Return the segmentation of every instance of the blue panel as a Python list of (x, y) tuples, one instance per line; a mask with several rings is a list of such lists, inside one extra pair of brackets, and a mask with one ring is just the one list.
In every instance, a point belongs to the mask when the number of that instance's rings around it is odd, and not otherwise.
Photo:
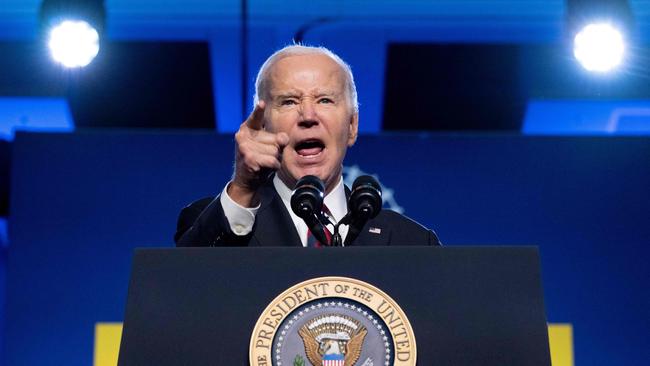
[(221, 31), (214, 32), (215, 36), (210, 40), (210, 52), (212, 68), (213, 94), (217, 120), (216, 124), (218, 132), (235, 132), (243, 121), (242, 117), (241, 100), (241, 78), (240, 33), (224, 27)]
[[(549, 321), (574, 323), (576, 365), (643, 365), (650, 359), (650, 340), (646, 335), (650, 324), (650, 294), (647, 290), (650, 226), (648, 211), (650, 204), (650, 139), (645, 137), (582, 137), (393, 135), (389, 136), (362, 136), (347, 156), (348, 175), (360, 170), (378, 175), (385, 188), (385, 198), (392, 196), (391, 207), (402, 207), (408, 215), (436, 230), (445, 244), (539, 244), (541, 251), (546, 306)], [(178, 209), (192, 200), (219, 192), (231, 174), (233, 137), (199, 133), (112, 133), (74, 134), (19, 134), (14, 144), (10, 233), (11, 239), (7, 261), (6, 365), (48, 365), (88, 365), (92, 363), (93, 327), (96, 321), (122, 321), (132, 250), (138, 246), (171, 246)]]
[[(419, 0), (386, 1), (348, 0), (312, 0), (308, 2), (297, 0), (287, 0), (280, 2), (273, 0), (248, 0), (250, 14), (257, 18), (285, 21), (289, 19), (307, 19), (314, 17), (373, 18), (379, 20), (387, 18), (413, 20), (437, 18), (458, 18), (463, 20), (481, 18), (497, 22), (506, 20), (523, 22), (560, 21), (564, 10), (564, 0), (503, 0), (498, 2), (486, 0), (427, 1)], [(240, 2), (228, 0), (107, 0), (106, 7), (112, 23), (122, 23), (126, 21), (149, 23), (155, 22), (164, 23), (175, 22), (190, 26), (199, 22), (220, 20), (239, 16)], [(15, 17), (36, 19), (40, 0), (3, 0), (3, 6), (0, 10), (0, 19)]]
[(61, 98), (0, 98), (0, 139), (12, 140), (16, 130), (38, 132), (36, 131), (51, 132), (70, 132), (74, 130), (74, 124), (67, 101)]
[(7, 221), (5, 218), (0, 217), (0, 247), (5, 248), (8, 244)]
[(650, 135), (650, 100), (640, 101), (612, 101), (534, 100), (529, 102), (523, 127), (523, 133), (531, 135)]

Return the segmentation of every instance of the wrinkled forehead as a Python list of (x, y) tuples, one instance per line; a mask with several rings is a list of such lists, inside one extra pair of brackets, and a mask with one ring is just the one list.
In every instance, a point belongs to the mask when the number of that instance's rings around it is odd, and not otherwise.
[(281, 58), (276, 61), (269, 67), (268, 74), (268, 89), (273, 95), (277, 92), (309, 86), (316, 91), (321, 93), (342, 94), (346, 91), (346, 75), (341, 65), (328, 56), (321, 54), (309, 54), (305, 55), (292, 55)]

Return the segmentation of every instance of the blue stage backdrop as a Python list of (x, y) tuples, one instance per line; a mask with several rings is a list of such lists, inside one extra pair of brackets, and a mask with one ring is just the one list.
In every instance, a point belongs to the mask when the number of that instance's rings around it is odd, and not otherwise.
[[(650, 138), (637, 137), (542, 137), (491, 135), (412, 135), (362, 136), (347, 158), (347, 173), (353, 175), (362, 171), (378, 175), (393, 208), (403, 208), (406, 214), (436, 230), (446, 245), (479, 244), (537, 244), (541, 250), (546, 307), (549, 322), (571, 322), (574, 326), (576, 365), (642, 365), (650, 358), (650, 297), (648, 288), (650, 248)], [(112, 132), (61, 134), (18, 134), (14, 146), (6, 312), (5, 365), (91, 365), (95, 321), (122, 321), (132, 254), (134, 247), (171, 246), (178, 210), (190, 201), (219, 192), (232, 173), (233, 137), (200, 132), (142, 133)]]

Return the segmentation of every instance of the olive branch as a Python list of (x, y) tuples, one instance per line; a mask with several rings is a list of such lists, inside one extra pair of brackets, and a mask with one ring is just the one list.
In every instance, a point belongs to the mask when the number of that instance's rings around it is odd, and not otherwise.
[(305, 366), (305, 361), (303, 357), (299, 355), (296, 355), (293, 362), (293, 366)]

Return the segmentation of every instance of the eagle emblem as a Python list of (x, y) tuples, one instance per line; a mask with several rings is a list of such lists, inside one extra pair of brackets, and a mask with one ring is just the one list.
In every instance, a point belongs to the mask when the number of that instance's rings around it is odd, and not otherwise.
[(367, 333), (367, 329), (357, 321), (348, 316), (336, 314), (328, 314), (316, 317), (310, 320), (302, 326), (298, 332), (303, 342), (306, 355), (312, 366), (354, 366), (360, 357), (364, 340)]

